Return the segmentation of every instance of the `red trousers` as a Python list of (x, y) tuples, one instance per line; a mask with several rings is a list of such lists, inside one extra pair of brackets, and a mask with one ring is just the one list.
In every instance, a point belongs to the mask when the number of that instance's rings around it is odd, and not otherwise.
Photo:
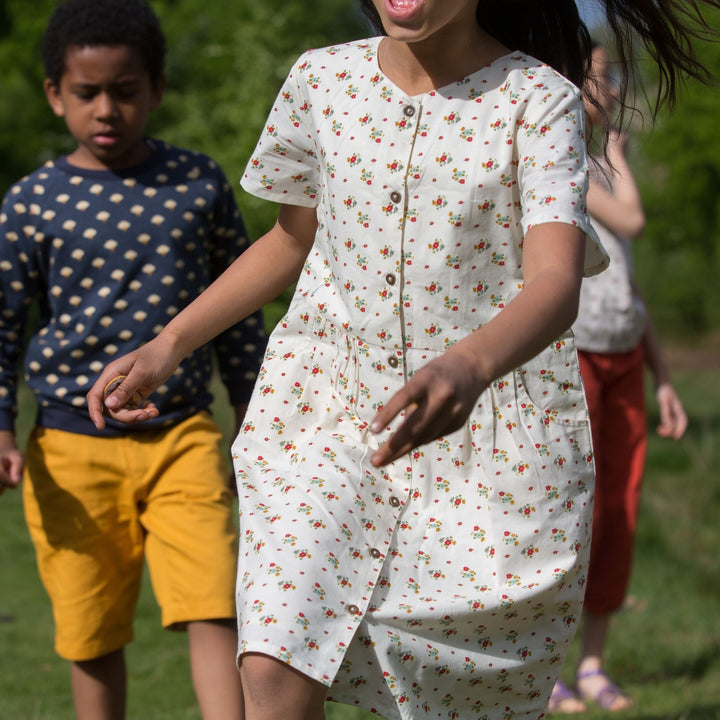
[(634, 540), (647, 447), (647, 423), (644, 392), (644, 348), (640, 345), (628, 353), (609, 354), (578, 352), (589, 410), (596, 468), (596, 485), (590, 565), (585, 598), (585, 609), (596, 615), (610, 614), (620, 608), (625, 598), (632, 565)]

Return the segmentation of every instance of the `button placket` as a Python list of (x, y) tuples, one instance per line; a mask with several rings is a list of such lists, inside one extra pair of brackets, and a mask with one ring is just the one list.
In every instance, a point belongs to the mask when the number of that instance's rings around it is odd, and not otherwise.
[[(406, 229), (408, 218), (412, 216), (413, 211), (411, 207), (413, 195), (408, 186), (408, 181), (412, 178), (408, 174), (413, 165), (413, 157), (415, 153), (415, 144), (422, 114), (422, 104), (414, 105), (410, 98), (406, 98), (402, 106), (401, 112), (404, 117), (399, 124), (402, 128), (403, 136), (402, 141), (407, 144), (407, 152), (404, 160), (406, 169), (401, 191), (392, 191), (391, 198), (397, 192), (398, 202), (403, 201), (402, 216), (400, 223), (400, 257), (397, 275), (393, 277), (393, 282), (398, 282), (404, 287), (406, 283), (404, 276), (406, 245)], [(400, 368), (400, 372), (404, 374), (407, 370), (405, 353), (406, 343), (406, 323), (403, 288), (400, 287), (400, 302), (398, 306), (403, 348), (400, 357), (394, 356), (388, 358), (388, 365), (395, 370)], [(390, 281), (386, 275), (386, 282)]]
[[(391, 495), (387, 503), (394, 509), (390, 512), (378, 509), (376, 517), (378, 521), (378, 532), (373, 532), (367, 539), (368, 555), (375, 561), (381, 561), (365, 567), (366, 577), (364, 583), (364, 590), (366, 594), (361, 603), (349, 603), (344, 605), (344, 611), (356, 621), (360, 621), (373, 590), (376, 586), (385, 556), (380, 548), (383, 544), (382, 535), (386, 537), (385, 543), (387, 546), (387, 538), (392, 537), (396, 530), (400, 515), (399, 509), (403, 503), (397, 496)], [(388, 483), (392, 486), (392, 480), (387, 478)], [(391, 492), (390, 486), (386, 491)]]

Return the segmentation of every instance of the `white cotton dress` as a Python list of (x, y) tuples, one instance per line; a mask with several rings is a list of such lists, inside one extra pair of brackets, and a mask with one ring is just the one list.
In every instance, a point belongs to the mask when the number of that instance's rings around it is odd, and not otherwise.
[(416, 370), (493, 317), (522, 290), (522, 236), (529, 227), (546, 222), (572, 223), (586, 231), (588, 273), (602, 269), (606, 257), (593, 240), (585, 209), (586, 173), (581, 100), (577, 89), (552, 70), (521, 54), (507, 55), (460, 82), (410, 98), (382, 74), (376, 58), (380, 38), (307, 52), (295, 65), (279, 95), (241, 184), (249, 192), (277, 202), (317, 208), (319, 227), (288, 312), (273, 332), (245, 424), (233, 446), (240, 501), (240, 546), (238, 580), (239, 652), (266, 652), (328, 686), (330, 699), (361, 706), (389, 718), (536, 718), (542, 711), (578, 620), (586, 572), (593, 486), (591, 439), (572, 334), (563, 335), (535, 359), (498, 380), (482, 394), (464, 427), (379, 470), (368, 459), (388, 433), (375, 437), (368, 428), (376, 412)]

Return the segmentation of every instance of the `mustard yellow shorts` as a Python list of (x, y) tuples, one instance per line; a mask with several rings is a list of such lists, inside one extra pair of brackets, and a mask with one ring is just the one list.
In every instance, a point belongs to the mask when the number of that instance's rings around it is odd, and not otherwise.
[(56, 630), (55, 647), (59, 656), (76, 661), (93, 659), (123, 647), (133, 639), (133, 623), (144, 563), (146, 557), (155, 596), (161, 609), (163, 627), (182, 627), (189, 621), (235, 618), (236, 534), (232, 499), (220, 432), (208, 413), (202, 412), (167, 430), (143, 432), (121, 437), (100, 438), (43, 428), (33, 430), (27, 446), (24, 497), (26, 519), (36, 551), (40, 575), (52, 602)]

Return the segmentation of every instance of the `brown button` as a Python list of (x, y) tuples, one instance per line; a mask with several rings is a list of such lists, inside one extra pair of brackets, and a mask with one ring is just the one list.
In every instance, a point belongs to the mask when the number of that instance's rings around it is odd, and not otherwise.
[(360, 614), (360, 610), (358, 606), (353, 604), (347, 606), (346, 610), (349, 614), (354, 615), (358, 615)]
[(400, 499), (395, 496), (391, 496), (390, 500), (389, 501), (391, 506), (394, 507), (398, 507), (402, 504), (401, 503)]
[(393, 368), (399, 367), (398, 366), (399, 362), (397, 358), (398, 357), (392, 356), (388, 358), (388, 364)]
[(370, 551), (370, 555), (375, 559), (381, 558), (382, 554), (378, 549), (374, 548), (373, 547)]
[(403, 111), (405, 115), (405, 116), (409, 118), (414, 116), (415, 112), (415, 108), (412, 106), (408, 105), (404, 107)]
[(392, 191), (390, 194), (390, 198), (392, 202), (396, 204), (400, 202), (402, 198), (401, 192), (397, 191)]
[(396, 277), (394, 273), (390, 273), (386, 274), (385, 279), (388, 285), (394, 285), (396, 281)]

